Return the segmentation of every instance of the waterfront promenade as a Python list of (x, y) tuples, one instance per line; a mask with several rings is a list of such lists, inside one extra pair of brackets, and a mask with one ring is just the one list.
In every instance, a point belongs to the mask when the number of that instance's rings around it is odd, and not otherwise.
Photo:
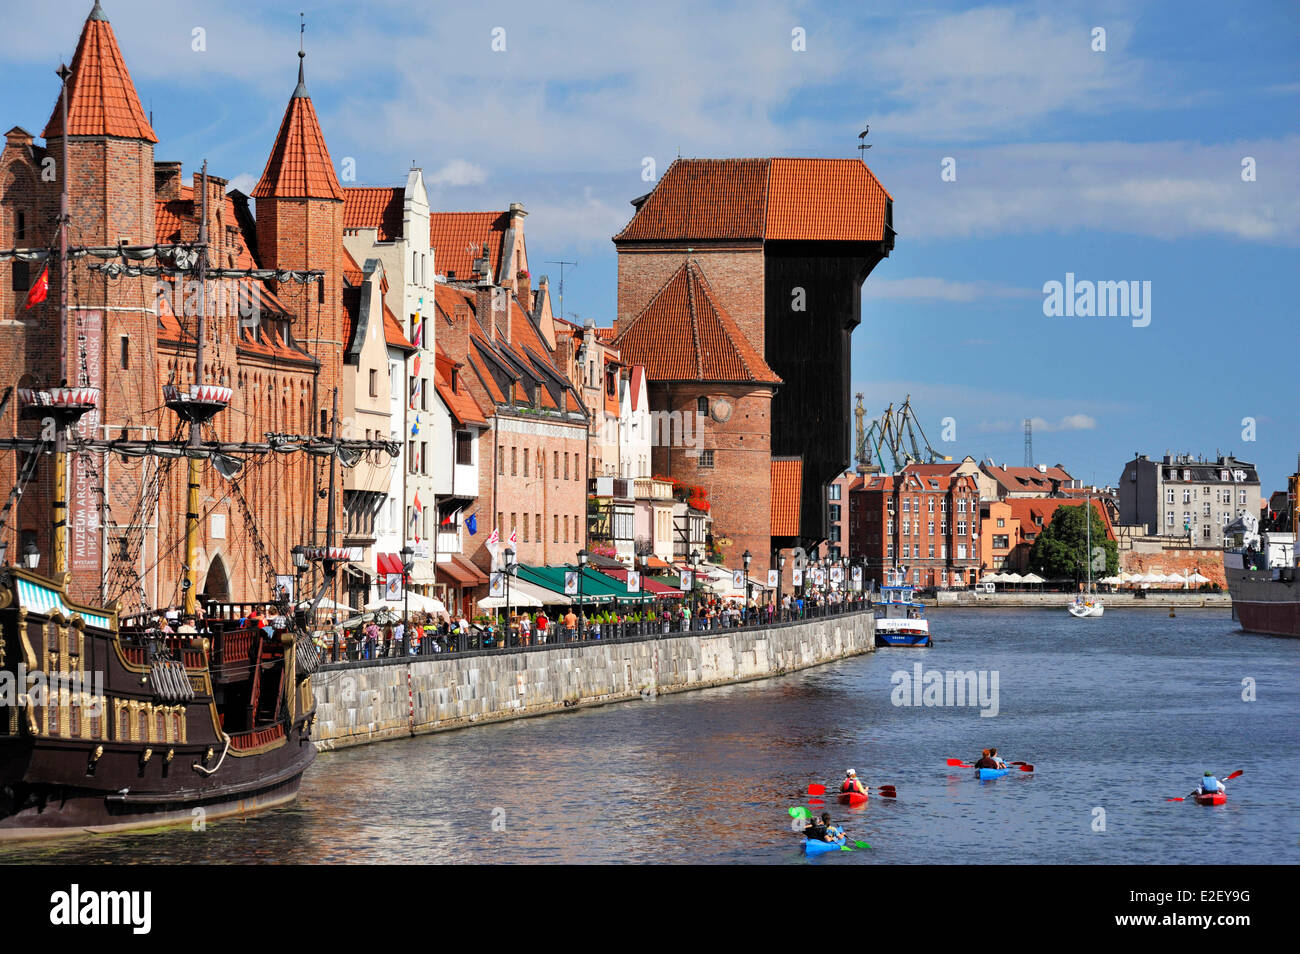
[(828, 607), (802, 618), (666, 634), (661, 627), (613, 638), (325, 664), (312, 680), (317, 712), (312, 734), (318, 748), (328, 749), (432, 732), (765, 678), (872, 651), (874, 642), (874, 618), (869, 609)]

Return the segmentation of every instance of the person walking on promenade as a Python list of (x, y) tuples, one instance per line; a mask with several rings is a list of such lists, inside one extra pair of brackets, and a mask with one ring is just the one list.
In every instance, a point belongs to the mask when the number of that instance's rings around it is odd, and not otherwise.
[(571, 606), (563, 619), (566, 632), (566, 639), (577, 639), (577, 633), (578, 619)]

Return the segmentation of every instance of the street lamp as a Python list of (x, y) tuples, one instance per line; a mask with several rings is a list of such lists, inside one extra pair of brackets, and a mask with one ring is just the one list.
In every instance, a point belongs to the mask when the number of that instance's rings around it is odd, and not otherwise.
[(583, 549), (578, 552), (579, 571), (578, 580), (579, 591), (578, 596), (578, 620), (579, 626), (578, 637), (580, 641), (585, 639), (585, 617), (584, 594), (584, 583), (585, 571), (590, 555), (589, 551)]
[(692, 568), (692, 586), (691, 590), (692, 600), (692, 628), (694, 629), (697, 625), (697, 602), (696, 589), (698, 581), (698, 567), (701, 561), (701, 556), (697, 548), (690, 553), (690, 561)]
[(40, 554), (33, 540), (28, 540), (24, 548), (22, 556), (22, 565), (29, 570), (35, 570), (39, 564)]
[(783, 551), (778, 551), (777, 557), (778, 575), (778, 581), (776, 597), (776, 605), (778, 613), (782, 610), (782, 592), (783, 572), (786, 561), (786, 557)]
[(742, 555), (742, 560), (745, 576), (745, 602), (744, 613), (747, 618), (749, 611), (751, 586), (749, 576), (749, 570), (752, 559), (750, 551), (747, 548)]
[(410, 577), (413, 567), (414, 549), (405, 543), (399, 552), (402, 559), (404, 576), (403, 581), (404, 612), (403, 617), (403, 641), (407, 639), (407, 628), (409, 624), (409, 599)]
[(510, 582), (513, 569), (517, 565), (515, 561), (515, 550), (508, 546), (504, 551), (505, 563), (504, 567), (505, 579), (505, 612), (504, 629), (505, 644), (508, 648), (511, 643), (511, 617), (510, 594)]

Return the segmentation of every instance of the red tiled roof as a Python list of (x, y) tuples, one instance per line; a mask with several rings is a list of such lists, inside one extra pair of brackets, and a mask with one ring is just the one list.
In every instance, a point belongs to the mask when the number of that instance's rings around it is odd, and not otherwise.
[(1009, 492), (1034, 492), (1046, 495), (1052, 491), (1052, 481), (1068, 482), (1073, 479), (1064, 469), (1058, 466), (1048, 467), (1044, 473), (1033, 467), (998, 467), (985, 464), (983, 470)]
[(802, 458), (771, 458), (770, 531), (772, 537), (796, 537), (800, 535), (800, 508), (802, 496)]
[[(1000, 502), (1009, 506), (1012, 518), (1019, 519), (1022, 533), (1026, 535), (1036, 535), (1049, 525), (1061, 506), (1078, 507), (1085, 504), (1068, 498), (1028, 497), (1024, 498), (1008, 498)], [(1091, 504), (1099, 514), (1106, 529), (1107, 539), (1114, 539), (1114, 531), (1105, 506), (1098, 500), (1094, 499)]]
[[(159, 142), (141, 105), (109, 22), (97, 2), (85, 23), (72, 61), (68, 92), (68, 124), (70, 134), (76, 136), (110, 136)], [(62, 135), (61, 102), (56, 101), (55, 108), (42, 134), (46, 140)]]
[(676, 159), (615, 241), (658, 240), (738, 240), (880, 241), (885, 238), (886, 210), (891, 198), (865, 164), (853, 159), (774, 158), (770, 159)]
[(430, 214), (430, 243), (433, 249), (437, 271), (445, 276), (453, 274), (457, 280), (469, 280), (473, 274), (473, 261), (480, 257), (483, 244), (487, 242), (489, 263), (494, 278), (501, 279), (497, 274), (500, 264), (504, 236), (509, 220), (508, 212), (435, 212)]
[(772, 160), (768, 185), (765, 239), (772, 240), (880, 241), (885, 237), (886, 208), (890, 196), (865, 164), (856, 159), (776, 159)]
[(407, 351), (416, 351), (416, 347), (409, 341), (403, 332), (399, 321), (386, 304), (383, 309), (386, 344)]
[(306, 93), (300, 67), (299, 84), (287, 106), (277, 138), (261, 178), (252, 192), (253, 198), (321, 198), (343, 200), (344, 194), (336, 176), (312, 101)]
[(354, 287), (359, 287), (364, 281), (364, 274), (359, 264), (345, 246), (343, 249), (343, 270), (346, 283)]
[(452, 383), (452, 370), (456, 364), (439, 346), (435, 355), (435, 384), (437, 392), (452, 415), (460, 426), (472, 424), (486, 427), (486, 417), (462, 380), (458, 381), (457, 387), (453, 390)]
[(349, 187), (344, 189), (344, 229), (377, 229), (377, 241), (384, 242), (397, 240), (402, 234), (405, 189), (398, 187)]
[(780, 384), (781, 380), (766, 363), (725, 310), (715, 301), (710, 287), (697, 262), (692, 258), (682, 265), (614, 341), (626, 363), (643, 365), (650, 379), (657, 381), (682, 381), (686, 380)]

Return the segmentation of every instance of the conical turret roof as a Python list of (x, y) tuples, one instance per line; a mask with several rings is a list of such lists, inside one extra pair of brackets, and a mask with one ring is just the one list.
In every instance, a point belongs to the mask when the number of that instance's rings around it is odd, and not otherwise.
[[(97, 0), (83, 28), (70, 69), (68, 84), (68, 127), (71, 136), (109, 136), (144, 140), (154, 143), (158, 141), (142, 107), (111, 27)], [(43, 132), (43, 138), (59, 137), (63, 133), (60, 103), (56, 100), (54, 110)]]
[(344, 200), (344, 193), (336, 175), (311, 99), (306, 90), (300, 53), (298, 84), (288, 104), (274, 147), (262, 176), (252, 193), (253, 198), (322, 198)]

